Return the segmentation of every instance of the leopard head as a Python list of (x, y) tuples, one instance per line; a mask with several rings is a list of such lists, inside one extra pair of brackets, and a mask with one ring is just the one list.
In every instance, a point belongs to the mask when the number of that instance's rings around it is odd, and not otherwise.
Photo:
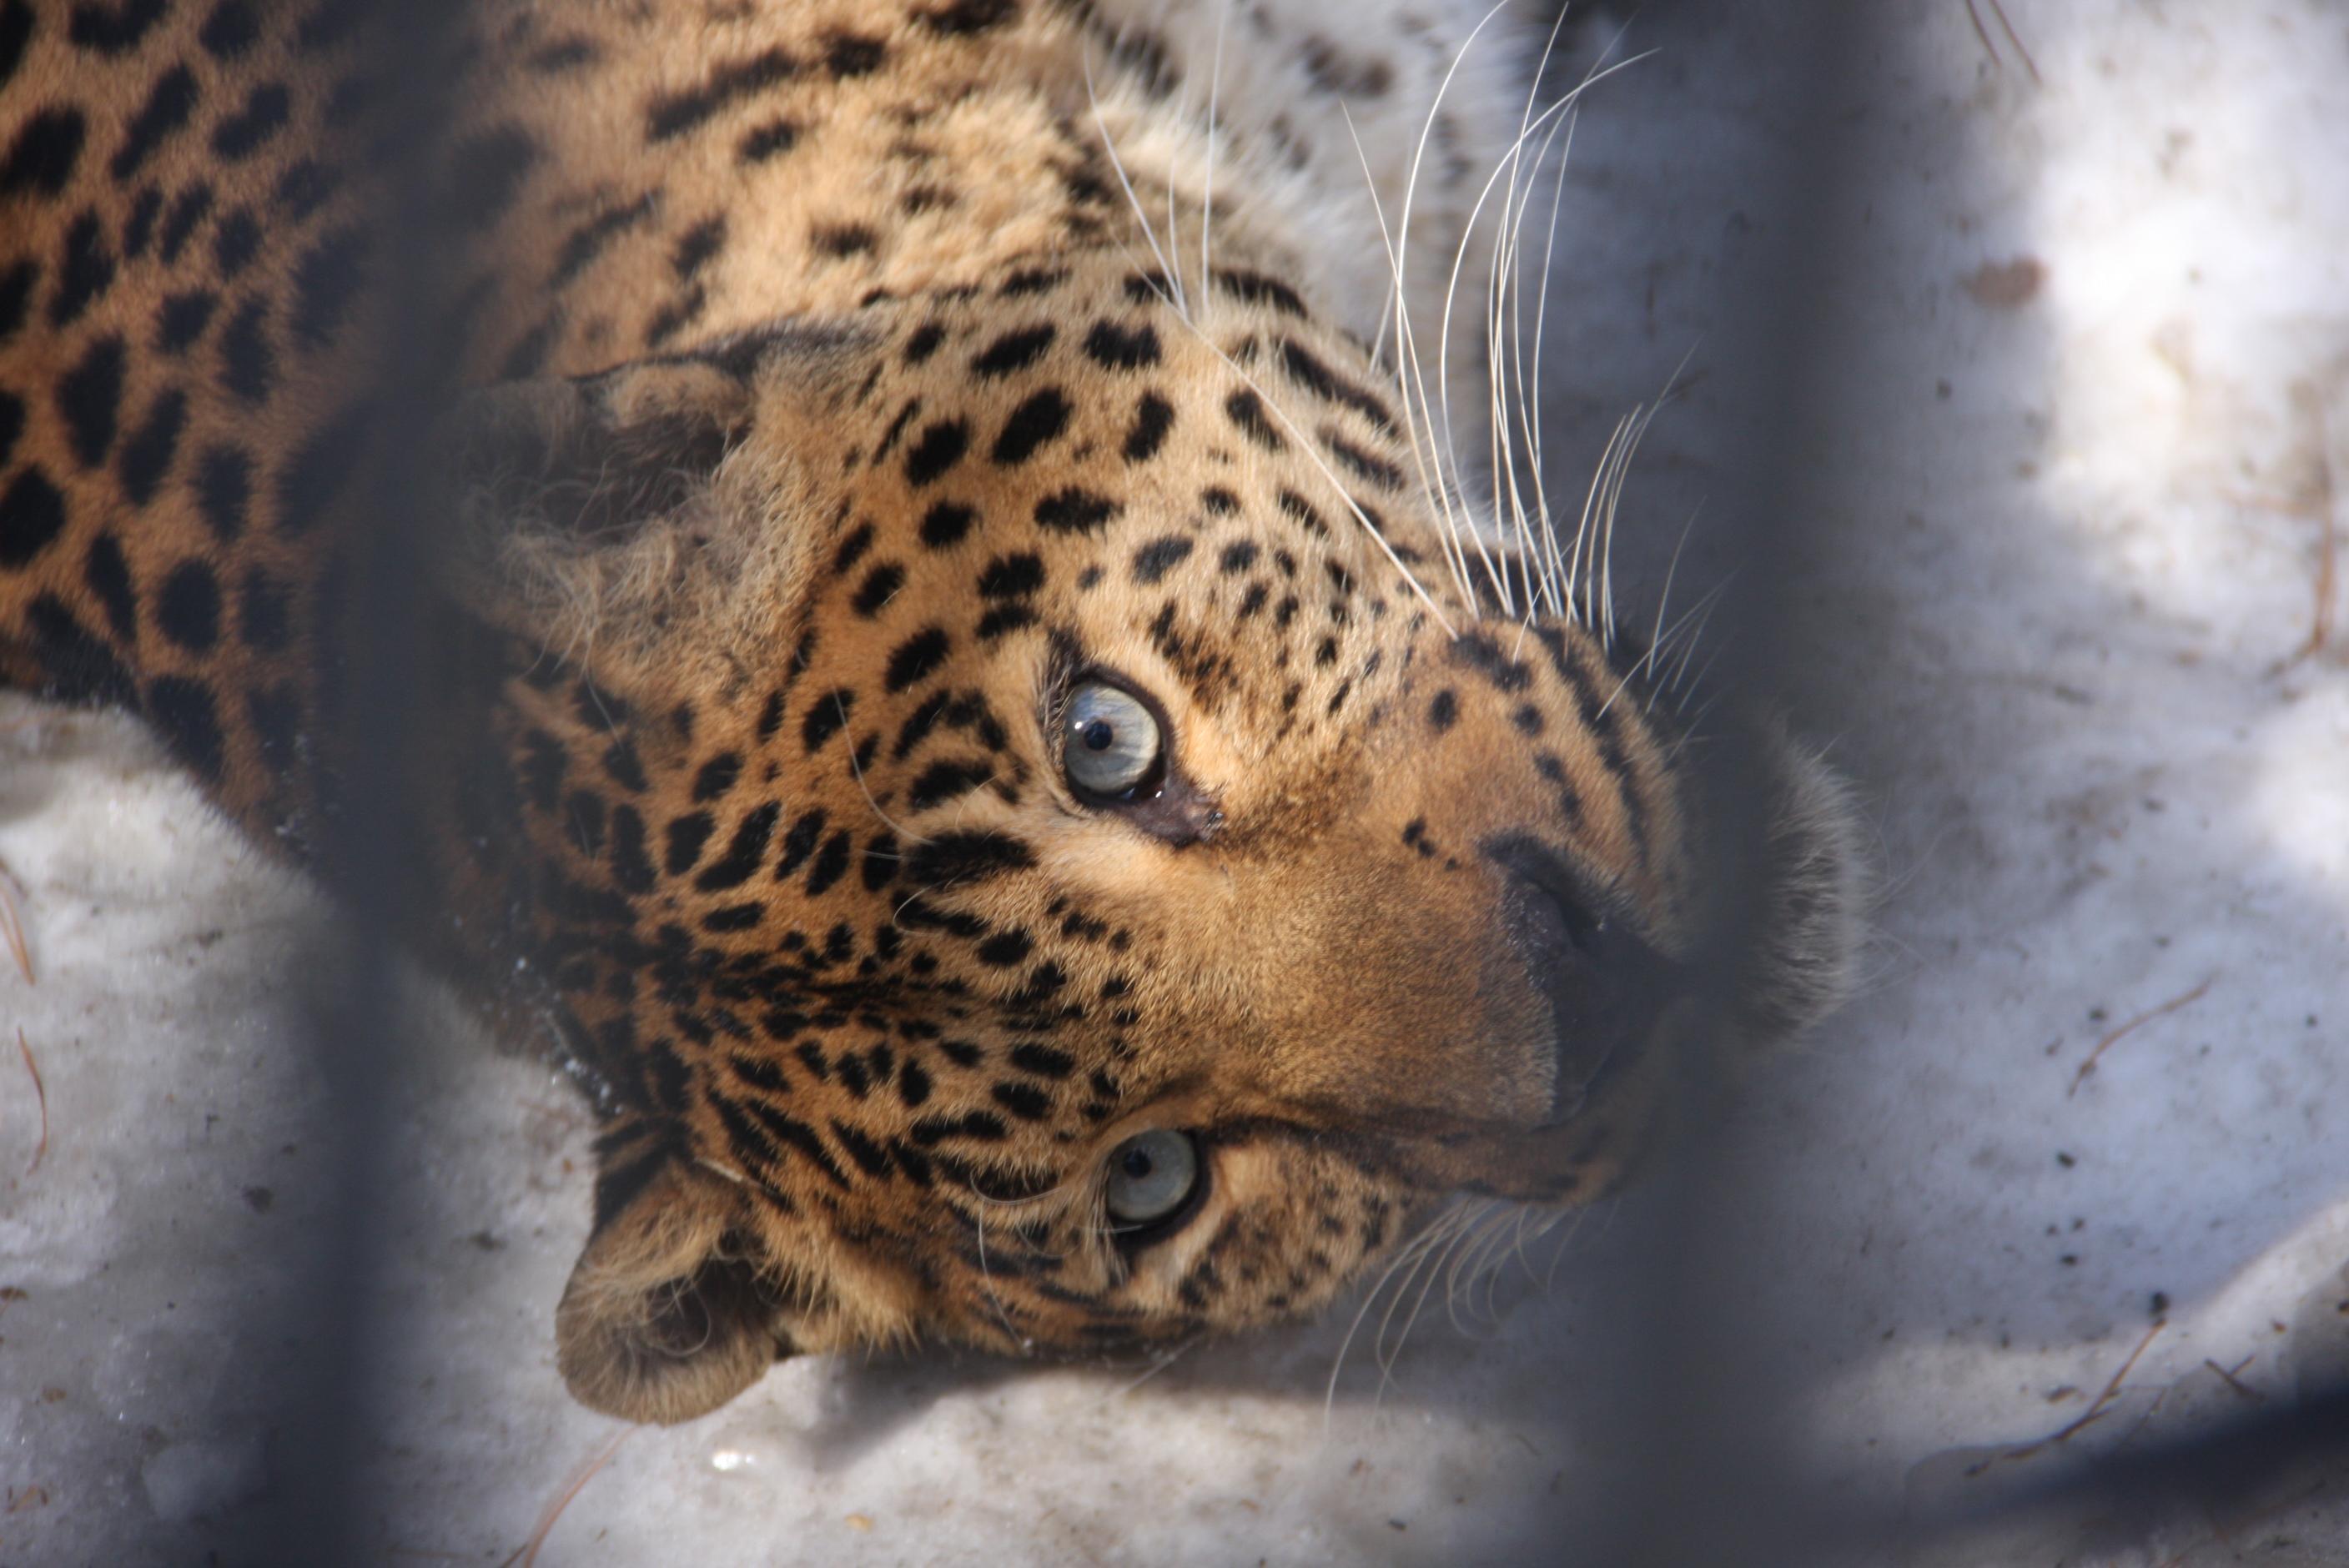
[[(1752, 1043), (1800, 1027), (1838, 998), (1851, 964), (1856, 853), (1840, 789), (1810, 756), (1764, 724), (1744, 799), (1758, 842), (1732, 843), (1640, 661), (1560, 612), (1506, 614), (1464, 593), (1446, 559), (1459, 548), (1371, 352), (1272, 278), (1229, 272), (1181, 304), (1118, 257), (1039, 262), (928, 299), (879, 301), (853, 321), (790, 325), (587, 378), (492, 389), (456, 418), (448, 463), (462, 531), (451, 591), (527, 652), (498, 710), (512, 817), (487, 849), (511, 934), (605, 1115), (594, 1229), (557, 1315), (562, 1370), (585, 1403), (636, 1419), (688, 1419), (731, 1398), (780, 1356), (936, 1338), (1013, 1353), (1123, 1351), (1312, 1312), (1397, 1243), (1415, 1212), (1454, 1191), (1569, 1206), (1609, 1191), (1651, 1142), (1678, 1054), (1699, 1027)], [(1756, 943), (1722, 944), (1718, 886), (1759, 879), (1769, 916)]]

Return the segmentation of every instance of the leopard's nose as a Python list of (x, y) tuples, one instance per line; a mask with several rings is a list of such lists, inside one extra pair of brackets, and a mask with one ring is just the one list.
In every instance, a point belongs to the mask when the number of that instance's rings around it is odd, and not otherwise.
[(1590, 890), (1565, 858), (1530, 835), (1512, 834), (1487, 839), (1480, 848), (1487, 860), (1506, 874), (1506, 927), (1530, 981), (1547, 1003), (1556, 1068), (1551, 1110), (1545, 1126), (1570, 1120), (1610, 1073), (1633, 1058), (1676, 994), (1680, 966), (1655, 949)]

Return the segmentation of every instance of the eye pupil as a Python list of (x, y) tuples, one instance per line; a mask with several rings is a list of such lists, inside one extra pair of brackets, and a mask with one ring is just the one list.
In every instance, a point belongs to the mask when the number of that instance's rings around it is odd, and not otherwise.
[(1106, 1162), (1105, 1205), (1113, 1226), (1130, 1234), (1180, 1214), (1199, 1187), (1206, 1163), (1191, 1134), (1171, 1129), (1152, 1129), (1131, 1137), (1111, 1152)]
[(1130, 691), (1106, 681), (1087, 681), (1071, 690), (1063, 724), (1063, 770), (1073, 789), (1094, 803), (1123, 802), (1154, 795), (1164, 768), (1163, 739), (1157, 720), (1147, 705)]

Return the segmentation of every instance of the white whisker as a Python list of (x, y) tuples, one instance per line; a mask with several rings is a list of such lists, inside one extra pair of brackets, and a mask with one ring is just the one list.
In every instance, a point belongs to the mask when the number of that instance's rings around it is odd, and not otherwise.
[(1207, 111), (1207, 151), (1206, 164), (1200, 248), (1200, 285), (1204, 300), (1211, 295), (1210, 239), (1214, 209), (1214, 183), (1217, 142), (1220, 80), (1226, 30), (1230, 10), (1230, 0), (1226, 0), (1217, 15)]
[(1335, 1391), (1346, 1356), (1363, 1322), (1400, 1268), (1408, 1262), (1422, 1257), (1456, 1220), (1459, 1211), (1456, 1207), (1439, 1214), (1396, 1251), (1368, 1292), (1351, 1321), (1337, 1352), (1325, 1391), (1324, 1429), (1326, 1433), (1333, 1413)]
[(1090, 52), (1082, 57), (1082, 68), (1089, 103), (1102, 145), (1160, 269), (1173, 292), (1174, 307), (1187, 322), (1188, 311), (1182, 296), (1179, 278), (1169, 263), (1167, 253), (1161, 246), (1115, 146), (1101, 108), (1091, 70)]

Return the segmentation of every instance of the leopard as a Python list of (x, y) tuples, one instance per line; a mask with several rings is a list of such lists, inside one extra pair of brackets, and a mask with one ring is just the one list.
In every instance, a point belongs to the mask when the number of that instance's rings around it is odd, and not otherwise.
[[(1686, 710), (1655, 646), (1615, 627), (1588, 521), (1568, 536), (1508, 451), (1506, 294), (1521, 273), (1529, 171), (1567, 120), (1532, 93), (1532, 26), (1459, 0), (484, 0), (437, 8), (353, 0), (0, 0), (0, 682), (50, 700), (130, 709), (252, 843), (340, 890), (390, 864), (395, 937), (518, 1048), (552, 1051), (595, 1119), (592, 1226), (554, 1315), (554, 1366), (579, 1402), (633, 1421), (684, 1422), (722, 1407), (788, 1357), (942, 1345), (1012, 1357), (1121, 1357), (1318, 1314), (1461, 1194), (1562, 1213), (1619, 1189), (1664, 1136), (1692, 1052), (1755, 1059), (1829, 1012), (1850, 987), (1863, 875), (1848, 789), (1765, 704)], [(1699, 743), (1734, 732), (1751, 766), (1719, 778)]]

